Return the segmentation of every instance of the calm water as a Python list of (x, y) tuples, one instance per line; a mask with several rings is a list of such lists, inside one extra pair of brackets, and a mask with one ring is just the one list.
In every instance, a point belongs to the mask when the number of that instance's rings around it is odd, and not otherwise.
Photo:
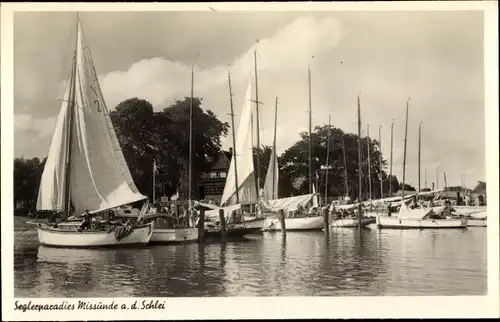
[(284, 240), (280, 233), (267, 233), (250, 237), (245, 241), (223, 244), (159, 246), (130, 249), (93, 250), (57, 249), (38, 246), (35, 230), (18, 229), (15, 233), (14, 281), (16, 297), (108, 297), (112, 294), (117, 297), (214, 296), (313, 296), (382, 295), (483, 295), (487, 293), (487, 247), (486, 228), (470, 228), (466, 230), (406, 230), (378, 230), (373, 226), (361, 234), (355, 229), (337, 229), (326, 236), (323, 232), (289, 233)]

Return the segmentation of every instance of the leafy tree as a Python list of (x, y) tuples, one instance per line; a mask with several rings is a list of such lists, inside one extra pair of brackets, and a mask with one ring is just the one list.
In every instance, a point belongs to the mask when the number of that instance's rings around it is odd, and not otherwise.
[[(347, 194), (353, 199), (358, 198), (358, 136), (351, 133), (345, 133), (339, 128), (324, 126), (316, 126), (311, 136), (312, 150), (312, 171), (314, 183), (318, 183), (318, 193), (324, 194), (326, 186), (326, 160), (328, 131), (330, 131), (328, 174), (328, 196), (342, 196), (346, 194), (344, 180), (344, 168), (342, 146), (343, 141), (345, 145), (346, 164), (348, 187)], [(297, 187), (297, 192), (301, 194), (309, 192), (309, 135), (306, 131), (299, 134), (301, 139), (283, 153), (280, 159), (283, 167), (287, 172), (292, 183), (303, 182)], [(387, 195), (389, 188), (388, 176), (383, 169), (387, 168), (387, 161), (382, 159), (382, 173), (380, 169), (380, 152), (377, 147), (379, 142), (372, 139), (362, 138), (361, 142), (362, 162), (362, 198), (368, 198), (368, 164), (367, 151), (370, 150), (370, 168), (372, 184), (372, 198), (380, 198), (380, 173), (384, 181), (384, 190)], [(394, 175), (391, 181), (394, 193), (397, 189), (398, 183)]]
[(21, 158), (16, 158), (14, 161), (14, 176), (13, 180), (14, 186), (14, 208), (19, 204), (23, 207), (28, 208), (31, 212), (36, 212), (36, 203), (41, 177), (46, 160), (46, 157), (42, 161), (37, 157), (31, 159)]
[[(135, 182), (139, 190), (143, 193), (152, 196), (153, 159), (155, 161), (159, 170), (156, 176), (156, 195), (172, 195), (179, 189), (183, 196), (187, 197), (188, 181), (189, 149), (189, 126), (190, 98), (178, 101), (159, 112), (154, 112), (152, 106), (147, 100), (133, 98), (121, 102), (111, 114), (114, 126), (123, 151)], [(192, 169), (193, 197), (197, 192), (196, 185), (200, 172), (209, 170), (221, 150), (221, 137), (227, 135), (229, 124), (221, 122), (210, 110), (202, 111), (200, 98), (193, 98), (193, 156)]]
[[(257, 159), (260, 154), (260, 180), (261, 188), (264, 187), (266, 175), (269, 167), (270, 158), (271, 158), (272, 147), (264, 145), (262, 148), (253, 147), (253, 157), (255, 173), (255, 177), (257, 178)], [(278, 195), (280, 198), (284, 197), (288, 197), (297, 194), (297, 190), (294, 188), (288, 172), (284, 169), (281, 169), (283, 165), (282, 160), (278, 155), (278, 167), (279, 171), (278, 184)]]

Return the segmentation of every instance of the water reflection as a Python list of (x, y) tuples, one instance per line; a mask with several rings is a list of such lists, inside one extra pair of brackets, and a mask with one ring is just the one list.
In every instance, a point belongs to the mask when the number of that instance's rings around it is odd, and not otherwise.
[(253, 236), (244, 241), (208, 244), (164, 245), (127, 249), (88, 250), (50, 248), (38, 245), (35, 230), (15, 231), (15, 251), (14, 262), (15, 294), (19, 297), (72, 297), (147, 296), (154, 297), (177, 296), (297, 296), (398, 295), (437, 295), (486, 294), (486, 245), (487, 241), (485, 228), (463, 230), (423, 231), (336, 229), (329, 232), (288, 232), (285, 238), (280, 232)]

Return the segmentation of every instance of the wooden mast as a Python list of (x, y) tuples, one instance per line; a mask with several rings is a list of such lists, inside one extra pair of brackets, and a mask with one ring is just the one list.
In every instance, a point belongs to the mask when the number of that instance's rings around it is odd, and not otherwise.
[(309, 192), (311, 195), (312, 191), (312, 184), (313, 186), (312, 177), (312, 140), (311, 136), (312, 132), (312, 117), (311, 96), (311, 75), (310, 62), (308, 65), (308, 82), (309, 104), (309, 155)]
[(361, 123), (360, 102), (360, 96), (358, 93), (357, 101), (358, 127), (358, 227), (361, 228), (361, 213), (362, 205), (361, 207), (362, 199), (362, 170), (361, 149)]
[(278, 101), (278, 97), (276, 97), (275, 106), (275, 117), (274, 132), (273, 145), (273, 149), (272, 153), (274, 154), (272, 157), (274, 161), (272, 166), (273, 171), (272, 186), (272, 198), (274, 198), (275, 192), (275, 183), (276, 185), (275, 178), (276, 174), (274, 173), (276, 169), (277, 158), (276, 147), (276, 141), (277, 121), (277, 115)]
[(394, 123), (394, 119), (392, 119), (391, 126), (391, 131), (390, 150), (390, 162), (389, 187), (389, 197), (392, 197), (393, 195), (392, 187), (393, 177), (392, 178), (393, 172), (393, 135)]
[(260, 190), (261, 186), (260, 181), (260, 162), (261, 156), (260, 149), (261, 151), (260, 138), (260, 123), (259, 110), (258, 87), (257, 56), (257, 51), (255, 48), (254, 54), (254, 58), (255, 78), (255, 96), (256, 112), (257, 140), (257, 148), (258, 146), (257, 153), (258, 153), (257, 158), (257, 196), (261, 195), (260, 194)]
[(329, 160), (330, 140), (331, 116), (331, 115), (329, 115), (329, 120), (327, 136), (326, 149), (327, 149), (326, 158), (326, 168), (325, 187), (325, 203), (323, 204), (327, 205), (328, 203), (328, 180)]
[(421, 121), (419, 125), (418, 136), (418, 190), (420, 193), (421, 189), (421, 127), (422, 123)]
[(188, 200), (189, 204), (188, 209), (191, 210), (192, 200), (191, 202), (192, 196), (192, 164), (193, 142), (193, 102), (194, 80), (194, 64), (193, 62), (191, 73), (191, 85), (190, 100), (189, 123), (189, 149), (188, 182)]
[(369, 129), (369, 125), (367, 125), (367, 151), (368, 157), (367, 155), (368, 167), (368, 174), (369, 192), (369, 199), (372, 200), (372, 189), (371, 170), (371, 161), (370, 154), (371, 156), (370, 149), (370, 142)]
[(74, 57), (71, 76), (70, 81), (70, 89), (68, 115), (69, 128), (66, 148), (67, 150), (67, 159), (65, 167), (65, 182), (64, 199), (65, 203), (64, 216), (63, 220), (65, 221), (70, 216), (71, 208), (71, 201), (70, 182), (72, 150), (72, 137), (74, 125), (74, 111), (76, 108), (76, 76), (77, 72), (76, 67), (78, 56), (79, 27), (79, 12), (77, 12), (76, 17), (76, 37), (75, 42)]
[(239, 204), (239, 192), (237, 170), (237, 159), (235, 134), (234, 115), (233, 103), (232, 96), (233, 98), (230, 73), (228, 71), (228, 78), (229, 90), (231, 119), (232, 125), (231, 123), (232, 135), (233, 149), (233, 153), (232, 157), (234, 161), (235, 177), (236, 201), (236, 204)]
[(381, 199), (385, 198), (384, 197), (383, 190), (383, 175), (382, 177), (383, 171), (383, 166), (382, 164), (383, 160), (382, 153), (381, 132), (382, 126), (379, 126), (379, 154), (380, 152), (379, 158), (380, 156), (379, 164), (380, 182), (380, 187)]
[(408, 122), (408, 118), (409, 102), (411, 98), (408, 98), (406, 106), (406, 118), (405, 129), (404, 144), (404, 148), (403, 167), (403, 177), (402, 186), (402, 202), (404, 202), (405, 190), (405, 177), (406, 163), (407, 143), (407, 138)]
[(344, 134), (343, 132), (341, 137), (342, 143), (343, 161), (344, 173), (345, 197), (347, 197), (349, 193), (348, 186), (347, 170), (346, 161), (345, 143), (344, 138)]

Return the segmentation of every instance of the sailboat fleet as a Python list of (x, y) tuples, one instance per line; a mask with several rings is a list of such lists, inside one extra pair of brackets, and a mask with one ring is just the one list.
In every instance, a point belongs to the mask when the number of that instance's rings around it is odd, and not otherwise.
[[(228, 78), (232, 128), (232, 157), (224, 188), (220, 206), (210, 205), (203, 224), (189, 217), (182, 226), (168, 213), (155, 208), (154, 201), (150, 204), (147, 197), (139, 192), (133, 180), (118, 141), (99, 83), (90, 50), (85, 41), (81, 23), (77, 17), (75, 46), (70, 79), (67, 85), (41, 180), (36, 210), (47, 210), (62, 214), (62, 222), (35, 223), (40, 244), (57, 247), (102, 247), (160, 242), (186, 242), (199, 240), (199, 225), (204, 225), (205, 236), (219, 236), (221, 229), (227, 229), (227, 235), (241, 237), (245, 235), (264, 231), (323, 230), (325, 221), (323, 213), (328, 206), (320, 208), (317, 191), (312, 179), (312, 161), (311, 141), (309, 141), (309, 194), (281, 198), (278, 192), (279, 182), (279, 169), (276, 148), (276, 131), (278, 119), (278, 100), (276, 96), (274, 119), (274, 135), (268, 169), (262, 189), (260, 181), (260, 153), (255, 170), (253, 160), (253, 138), (255, 134), (260, 149), (257, 62), (255, 51), (255, 100), (252, 100), (252, 80), (249, 79), (236, 134), (230, 73)], [(423, 194), (419, 192), (401, 197), (371, 200), (371, 176), (369, 180), (370, 194), (369, 205), (396, 202), (401, 204), (398, 214), (376, 214), (376, 223), (379, 228), (465, 228), (468, 224), (467, 218), (457, 218), (451, 214), (438, 218), (431, 215), (440, 211), (435, 207), (418, 207), (410, 209), (407, 204), (409, 200)], [(375, 219), (362, 210), (365, 203), (360, 199), (356, 203), (335, 206), (336, 210), (358, 209), (357, 215), (334, 217), (330, 222), (330, 227), (361, 227), (373, 223)], [(358, 196), (362, 196), (360, 99), (358, 94), (358, 163), (359, 189)], [(192, 213), (194, 204), (191, 196), (192, 170), (192, 145), (190, 141), (189, 158), (189, 182), (188, 213)], [(309, 86), (309, 138), (311, 138), (311, 75), (309, 66), (308, 72)], [(408, 118), (408, 105), (407, 101), (403, 175), (403, 188), (405, 183), (406, 145)], [(346, 195), (348, 191), (345, 148), (342, 143)], [(140, 211), (131, 211), (130, 204), (143, 203)], [(193, 97), (194, 67), (192, 68), (191, 101)], [(190, 138), (192, 134), (192, 106), (190, 106)], [(257, 133), (254, 133), (253, 118), (256, 113)], [(223, 228), (220, 224), (222, 218), (228, 224)], [(391, 161), (392, 157), (392, 130), (391, 126)], [(156, 169), (156, 163), (153, 167), (153, 179)], [(457, 207), (457, 211), (469, 212)], [(486, 213), (484, 209), (473, 210)]]

